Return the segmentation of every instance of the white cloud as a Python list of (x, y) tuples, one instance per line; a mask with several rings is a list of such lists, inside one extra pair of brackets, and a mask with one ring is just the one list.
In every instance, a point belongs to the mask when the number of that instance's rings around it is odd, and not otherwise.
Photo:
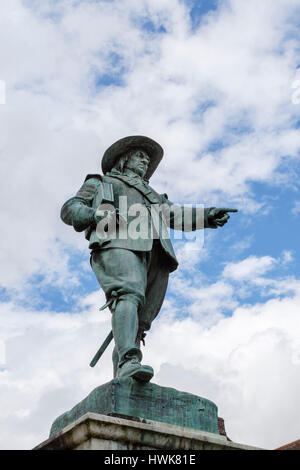
[(287, 264), (293, 261), (294, 257), (292, 252), (288, 250), (284, 250), (281, 257), (281, 263), (283, 264)]
[(300, 201), (296, 201), (295, 200), (294, 205), (291, 210), (292, 214), (295, 216), (297, 216), (300, 212)]
[(276, 263), (275, 259), (269, 256), (265, 256), (259, 258), (255, 256), (250, 256), (242, 261), (235, 263), (230, 263), (225, 266), (223, 273), (223, 277), (238, 281), (241, 280), (251, 280), (255, 281), (256, 277), (258, 277), (264, 274), (268, 271), (272, 269)]

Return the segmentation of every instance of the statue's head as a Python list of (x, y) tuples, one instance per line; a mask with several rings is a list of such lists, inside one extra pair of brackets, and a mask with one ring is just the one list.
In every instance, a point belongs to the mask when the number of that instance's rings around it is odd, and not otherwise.
[(119, 140), (109, 147), (105, 152), (102, 159), (102, 171), (105, 174), (115, 168), (122, 172), (123, 172), (125, 168), (129, 168), (147, 180), (152, 176), (163, 156), (163, 149), (156, 141), (144, 136), (130, 136)]
[(141, 177), (144, 178), (147, 172), (150, 161), (150, 158), (146, 151), (142, 149), (132, 149), (121, 156), (117, 162), (114, 166), (115, 168), (123, 173), (125, 169), (130, 169)]

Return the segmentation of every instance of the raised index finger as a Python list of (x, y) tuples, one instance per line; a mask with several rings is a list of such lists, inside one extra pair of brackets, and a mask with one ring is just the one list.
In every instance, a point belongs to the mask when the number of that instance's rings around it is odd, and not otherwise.
[(232, 213), (238, 212), (238, 209), (228, 208), (221, 208), (220, 210), (224, 212), (234, 212)]

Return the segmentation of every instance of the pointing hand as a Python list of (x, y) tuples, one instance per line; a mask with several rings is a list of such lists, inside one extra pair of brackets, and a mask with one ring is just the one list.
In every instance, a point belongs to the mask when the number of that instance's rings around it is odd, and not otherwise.
[(237, 209), (227, 208), (214, 208), (214, 207), (209, 210), (208, 217), (208, 221), (210, 228), (214, 228), (215, 229), (226, 224), (230, 217), (227, 212), (233, 212), (231, 213), (238, 212), (238, 210)]

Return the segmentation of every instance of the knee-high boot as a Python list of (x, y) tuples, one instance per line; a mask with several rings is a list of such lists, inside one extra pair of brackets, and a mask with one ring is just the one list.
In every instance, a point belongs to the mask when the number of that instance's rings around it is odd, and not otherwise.
[(112, 329), (116, 347), (119, 358), (119, 365), (123, 363), (127, 355), (136, 356), (140, 361), (142, 358), (142, 353), (136, 343), (136, 339), (138, 330), (138, 321), (137, 306), (135, 303), (128, 300), (122, 300), (120, 299), (117, 304), (112, 316)]
[[(113, 313), (112, 320), (112, 328), (115, 341), (115, 346), (113, 362), (114, 362), (114, 376), (121, 378), (131, 377), (141, 382), (147, 382), (152, 378), (154, 373), (152, 367), (143, 365), (141, 365), (142, 353), (140, 349), (140, 342), (137, 338), (138, 330), (138, 323), (137, 304), (128, 300), (120, 299)], [(118, 357), (118, 367), (115, 365)]]

